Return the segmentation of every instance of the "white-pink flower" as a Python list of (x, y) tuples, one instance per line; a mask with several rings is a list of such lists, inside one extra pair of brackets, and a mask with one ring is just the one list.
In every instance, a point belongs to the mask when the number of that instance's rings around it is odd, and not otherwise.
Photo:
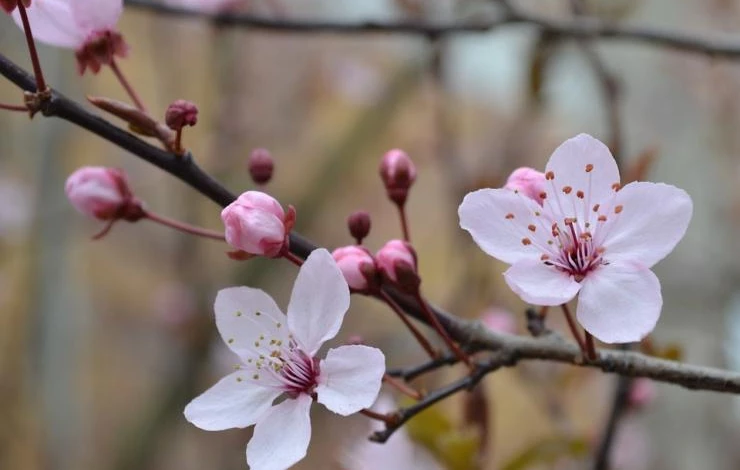
[[(314, 398), (336, 414), (349, 415), (371, 406), (378, 396), (385, 368), (385, 357), (379, 349), (361, 345), (348, 345), (329, 350), (323, 360), (315, 356), (322, 344), (337, 334), (350, 303), (349, 289), (345, 280), (329, 252), (319, 248), (311, 254), (301, 268), (295, 283), (286, 315), (282, 313), (271, 297), (261, 290), (247, 287), (236, 287), (220, 290), (215, 301), (216, 325), (225, 343), (242, 360), (238, 368), (185, 407), (185, 418), (204, 430), (221, 430), (255, 425), (254, 434), (247, 447), (247, 462), (252, 470), (285, 470), (305, 456), (311, 435), (310, 408)], [(273, 406), (274, 401), (281, 396), (286, 399)]]
[[(124, 57), (128, 51), (128, 47), (116, 27), (123, 10), (123, 0), (34, 0), (27, 11), (34, 38), (39, 41), (53, 46), (74, 49), (78, 63), (78, 71), (82, 74), (88, 67), (96, 74), (103, 65), (110, 64), (114, 56)], [(17, 25), (22, 28), (20, 15), (16, 9), (12, 15)]]
[(662, 307), (661, 284), (650, 268), (672, 251), (685, 233), (692, 215), (692, 200), (685, 191), (662, 183), (634, 182), (620, 188), (619, 171), (612, 155), (604, 144), (589, 135), (581, 134), (565, 142), (554, 151), (546, 167), (546, 186), (542, 208), (526, 195), (507, 189), (484, 189), (467, 194), (458, 210), (461, 227), (469, 232), (484, 252), (512, 266), (503, 274), (507, 283), (524, 301), (539, 305), (560, 305), (579, 295), (577, 318), (586, 330), (602, 341), (612, 343), (639, 341), (655, 327)]

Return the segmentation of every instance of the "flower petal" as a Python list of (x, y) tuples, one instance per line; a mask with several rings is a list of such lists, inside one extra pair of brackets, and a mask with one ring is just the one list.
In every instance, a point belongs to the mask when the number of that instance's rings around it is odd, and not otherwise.
[[(615, 191), (612, 186), (620, 182), (619, 170), (614, 159), (606, 145), (588, 134), (580, 134), (562, 143), (553, 153), (546, 166), (546, 175), (551, 172), (552, 179), (547, 181), (546, 189), (547, 197), (545, 203), (554, 204), (553, 208), (557, 207), (564, 217), (581, 217), (583, 210), (582, 204), (586, 204), (587, 209), (598, 203), (602, 204), (610, 200)], [(570, 186), (572, 194), (582, 191), (586, 196), (582, 200), (578, 199), (580, 207), (572, 203), (557, 204), (557, 199), (562, 196), (562, 190)]]
[(287, 341), (289, 335), (286, 318), (269, 295), (262, 290), (248, 287), (233, 287), (220, 290), (217, 295), (214, 307), (216, 318), (216, 324), (220, 334), (227, 346), (245, 362), (250, 358), (265, 353), (264, 348), (273, 340)]
[(690, 196), (683, 190), (667, 184), (643, 182), (635, 182), (627, 185), (616, 194), (614, 209), (621, 206), (619, 213), (611, 213), (606, 216), (612, 218), (606, 230), (603, 245), (606, 250), (604, 257), (610, 261), (631, 261), (638, 262), (649, 268), (669, 254), (685, 234), (692, 215), (693, 206)]
[(123, 10), (123, 0), (74, 0), (71, 7), (77, 26), (88, 34), (96, 31), (107, 30), (114, 30)]
[(605, 343), (624, 343), (640, 341), (653, 330), (659, 318), (662, 305), (661, 287), (658, 278), (647, 267), (633, 263), (613, 263), (608, 265), (603, 265), (585, 277), (579, 297), (577, 312), (577, 319), (588, 332)]
[(302, 459), (306, 454), (311, 435), (310, 408), (313, 399), (305, 394), (301, 394), (295, 399), (288, 399), (273, 407), (259, 419), (254, 429), (254, 434), (247, 447), (247, 461), (251, 470), (285, 470)]
[(461, 228), (468, 231), (481, 249), (491, 256), (509, 264), (513, 264), (519, 261), (527, 259), (539, 259), (542, 252), (536, 245), (531, 243), (525, 244), (525, 239), (533, 239), (533, 234), (527, 232), (527, 226), (535, 221), (535, 214), (542, 210), (534, 201), (522, 194), (516, 193), (508, 189), (499, 189), (482, 189), (467, 194), (459, 207), (458, 212)]
[(549, 306), (560, 305), (573, 299), (581, 287), (570, 275), (559, 270), (553, 266), (549, 266), (541, 261), (520, 261), (509, 268), (504, 274), (505, 280), (509, 287), (526, 302), (536, 305), (544, 305)]
[(361, 345), (348, 345), (329, 350), (325, 359), (321, 360), (320, 367), (321, 372), (316, 390), (318, 397), (318, 402), (323, 404), (332, 411), (344, 416), (355, 413), (364, 408), (370, 407), (375, 401), (379, 393), (385, 371), (385, 357), (379, 349)]
[(330, 253), (324, 249), (317, 249), (310, 254), (301, 268), (295, 282), (288, 308), (288, 323), (291, 332), (308, 355), (314, 355), (319, 348), (325, 341), (334, 337), (341, 326), (345, 314), (349, 307), (350, 297), (348, 285)]
[[(28, 19), (32, 27), (33, 37), (39, 41), (53, 46), (69, 48), (75, 48), (81, 45), (85, 38), (86, 33), (77, 28), (71, 7), (72, 2), (59, 0), (34, 0), (31, 6), (27, 8)], [(12, 15), (15, 22), (23, 30), (23, 24), (17, 8)]]
[(211, 431), (233, 428), (243, 428), (254, 424), (262, 414), (270, 408), (273, 401), (280, 395), (282, 391), (257, 386), (243, 379), (244, 372), (238, 371), (226, 376), (205, 392), (193, 400), (185, 407), (184, 414), (187, 420), (202, 429)]

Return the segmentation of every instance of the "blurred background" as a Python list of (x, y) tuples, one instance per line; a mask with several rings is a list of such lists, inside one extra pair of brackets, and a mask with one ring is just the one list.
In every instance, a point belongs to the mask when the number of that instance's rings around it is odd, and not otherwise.
[[(161, 118), (169, 102), (183, 97), (200, 106), (199, 125), (186, 129), (184, 143), (208, 171), (237, 193), (253, 187), (245, 165), (252, 148), (268, 147), (276, 161), (276, 175), (267, 189), (282, 202), (298, 208), (298, 230), (324, 247), (351, 244), (344, 220), (353, 209), (370, 210), (374, 227), (366, 243), (373, 250), (400, 234), (395, 208), (387, 201), (376, 169), (385, 150), (406, 149), (421, 171), (408, 203), (412, 238), (419, 253), (424, 292), (433, 303), (471, 320), (494, 308), (506, 310), (524, 335), (524, 304), (503, 284), (503, 266), (482, 253), (458, 226), (456, 209), (467, 190), (500, 185), (514, 168), (525, 165), (542, 168), (553, 149), (567, 138), (584, 131), (612, 144), (622, 157), (622, 175), (675, 184), (690, 193), (696, 206), (690, 230), (673, 254), (655, 268), (663, 287), (665, 307), (648, 352), (693, 363), (740, 369), (740, 252), (736, 248), (740, 218), (740, 67), (736, 61), (613, 39), (592, 44), (548, 36), (527, 25), (509, 25), (484, 33), (459, 34), (434, 41), (411, 35), (353, 34), (298, 34), (219, 28), (199, 19), (175, 19), (128, 6), (119, 25), (132, 51), (120, 65), (154, 115)], [(285, 306), (297, 270), (285, 261), (231, 261), (223, 244), (188, 237), (149, 223), (119, 223), (103, 241), (89, 240), (100, 226), (74, 212), (63, 195), (65, 177), (82, 164), (125, 168), (135, 193), (157, 213), (220, 230), (219, 207), (161, 171), (66, 122), (0, 112), (0, 428), (0, 469), (245, 469), (244, 449), (251, 430), (206, 433), (185, 422), (183, 406), (229, 370), (235, 360), (214, 333), (212, 303), (218, 288), (244, 284), (264, 288)], [(462, 413), (469, 396), (456, 395), (419, 422), (439, 425), (477, 450), (485, 443), (485, 457), (477, 464), (455, 462), (439, 443), (431, 442), (419, 425), (408, 429), (413, 441), (448, 469), (586, 469), (608, 418), (616, 377), (574, 368), (531, 363), (487, 376), (479, 391), (489, 406), (476, 408), (487, 421), (485, 434)], [(643, 383), (621, 420), (613, 451), (613, 469), (740, 469), (740, 401), (730, 396)], [(239, 9), (272, 18), (348, 21), (483, 21), (497, 10), (486, 0), (253, 0)], [(731, 0), (588, 0), (580, 14), (699, 35), (737, 37), (740, 2)], [(423, 362), (424, 355), (392, 313), (373, 300), (357, 297), (336, 344), (356, 334), (385, 350), (390, 368)], [(308, 456), (296, 469), (353, 469), (350, 455), (368, 433), (365, 419), (341, 419), (315, 406), (314, 435)], [(40, 46), (44, 71), (52, 86), (81, 102), (87, 94), (127, 100), (110, 70), (78, 77), (73, 51)], [(21, 31), (4, 15), (0, 17), (0, 51), (28, 69), (30, 65)], [(521, 0), (522, 9), (563, 18), (576, 14), (567, 0)], [(458, 376), (464, 371), (452, 368), (416, 383), (428, 389)], [(20, 91), (0, 81), (0, 102), (19, 102)], [(618, 95), (609, 102), (597, 58)], [(553, 312), (553, 327), (567, 333)]]

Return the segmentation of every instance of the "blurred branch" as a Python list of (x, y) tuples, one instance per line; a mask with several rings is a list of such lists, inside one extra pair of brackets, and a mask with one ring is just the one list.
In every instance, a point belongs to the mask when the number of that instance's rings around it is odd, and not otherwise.
[(633, 380), (629, 377), (619, 376), (615, 388), (610, 413), (597, 450), (593, 466), (593, 470), (608, 470), (612, 447), (615, 441), (618, 424), (627, 407), (630, 389)]
[[(462, 319), (432, 307), (440, 322), (456, 341), (471, 351), (493, 351), (502, 365), (511, 366), (522, 360), (540, 359), (600, 369), (605, 372), (634, 377), (645, 377), (694, 389), (740, 394), (740, 374), (720, 369), (684, 364), (651, 357), (635, 352), (601, 350), (596, 360), (585, 361), (576, 345), (551, 334), (535, 338), (506, 335), (492, 332), (479, 323)], [(52, 89), (51, 98), (40, 103), (42, 115), (57, 117), (75, 124), (94, 133), (175, 176), (223, 207), (233, 201), (235, 196), (199, 168), (191, 156), (180, 158), (148, 143), (91, 113), (75, 102)], [(35, 82), (32, 76), (0, 53), (0, 74), (26, 91), (35, 91)], [(414, 299), (386, 286), (385, 291), (410, 315), (426, 323), (425, 316)], [(290, 250), (294, 255), (304, 258), (317, 246), (297, 233), (290, 233)]]
[(342, 22), (264, 18), (257, 15), (242, 13), (229, 13), (211, 14), (155, 3), (150, 0), (125, 0), (127, 6), (144, 9), (163, 15), (204, 19), (222, 27), (247, 27), (252, 29), (299, 34), (395, 34), (427, 36), (433, 38), (452, 34), (489, 32), (499, 27), (509, 25), (530, 25), (545, 31), (572, 38), (599, 38), (642, 42), (650, 45), (706, 54), (711, 56), (733, 58), (740, 56), (740, 40), (736, 38), (700, 37), (673, 31), (644, 26), (630, 26), (612, 23), (594, 18), (560, 19), (523, 11), (506, 1), (501, 12), (496, 17), (482, 21), (458, 22), (446, 24), (429, 24), (413, 21), (381, 22), (374, 21), (354, 22)]

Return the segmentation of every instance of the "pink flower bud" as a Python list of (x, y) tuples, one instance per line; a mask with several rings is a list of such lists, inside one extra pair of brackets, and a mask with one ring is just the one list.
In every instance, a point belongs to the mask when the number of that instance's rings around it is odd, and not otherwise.
[(545, 189), (545, 174), (528, 167), (520, 167), (512, 172), (508, 178), (504, 187), (513, 190), (518, 191), (532, 199), (540, 205), (544, 202), (541, 196)]
[(269, 257), (275, 257), (279, 255), (287, 243), (287, 236), (291, 229), (295, 218), (295, 212), (291, 207), (287, 215), (277, 200), (264, 193), (256, 191), (247, 191), (222, 211), (221, 217), (224, 224), (226, 241), (232, 246), (247, 253)]
[(371, 226), (371, 222), (370, 215), (365, 211), (357, 211), (348, 216), (347, 223), (351, 235), (356, 240), (358, 245), (361, 244), (363, 239), (366, 238), (369, 233)]
[(267, 149), (259, 148), (253, 150), (248, 161), (248, 169), (252, 179), (257, 184), (266, 184), (271, 180), (274, 169), (274, 162), (270, 153)]
[(655, 385), (652, 380), (645, 378), (637, 378), (632, 381), (628, 397), (628, 402), (630, 406), (636, 409), (641, 409), (651, 404), (655, 399), (657, 395), (657, 390)]
[(416, 179), (416, 169), (412, 161), (404, 151), (398, 149), (394, 149), (389, 151), (384, 155), (379, 168), (381, 178), (387, 190), (388, 197), (398, 205), (404, 205), (407, 198), (409, 189)]
[(91, 167), (87, 166), (79, 169), (69, 176), (65, 185), (65, 193), (72, 204), (80, 213), (102, 220), (110, 220), (120, 218), (126, 218), (127, 207), (132, 205), (136, 207), (140, 207), (139, 203), (133, 199), (125, 175), (121, 170), (103, 167)]
[(165, 122), (168, 127), (173, 130), (179, 130), (186, 126), (193, 126), (197, 123), (198, 109), (194, 103), (184, 100), (177, 100), (168, 106), (165, 115)]
[(517, 334), (517, 325), (514, 316), (507, 310), (496, 307), (492, 307), (485, 311), (481, 316), (481, 321), (486, 327), (495, 332), (499, 332), (509, 334)]
[(377, 285), (376, 274), (375, 261), (370, 253), (364, 248), (357, 246), (344, 246), (333, 251), (332, 255), (350, 288), (359, 291), (366, 291), (370, 288)]
[(420, 282), (416, 270), (417, 265), (415, 252), (410, 244), (402, 240), (390, 240), (380, 249), (376, 255), (377, 264), (381, 271), (387, 279), (402, 286), (406, 292), (414, 292)]

